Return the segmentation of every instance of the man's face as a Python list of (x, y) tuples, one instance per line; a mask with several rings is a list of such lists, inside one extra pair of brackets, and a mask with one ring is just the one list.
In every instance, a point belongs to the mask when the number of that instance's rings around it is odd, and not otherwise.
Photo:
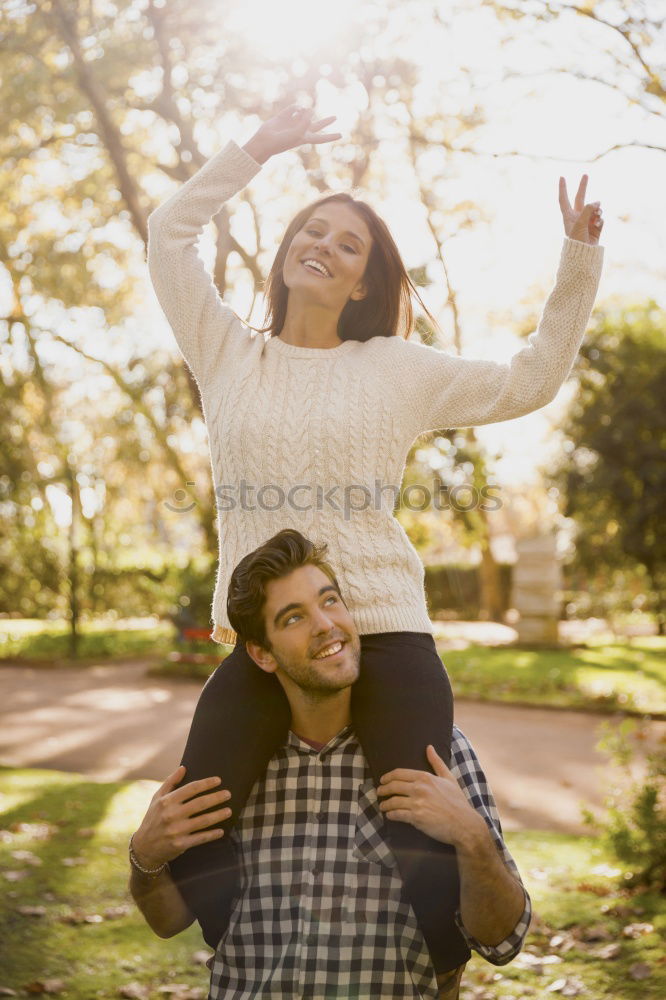
[(248, 644), (248, 652), (259, 655), (262, 668), (275, 673), (288, 694), (291, 689), (297, 688), (315, 697), (336, 693), (353, 684), (358, 679), (360, 662), (360, 640), (355, 624), (334, 584), (322, 570), (311, 564), (292, 571), (288, 576), (267, 583), (264, 616), (270, 650), (264, 650), (255, 644)]

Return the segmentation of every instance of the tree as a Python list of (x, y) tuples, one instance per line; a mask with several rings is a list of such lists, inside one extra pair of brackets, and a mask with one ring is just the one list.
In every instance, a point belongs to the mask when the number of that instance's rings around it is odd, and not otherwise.
[[(572, 60), (561, 55), (562, 46), (556, 48), (557, 55), (553, 66), (546, 66), (536, 74), (565, 73), (585, 81), (591, 81), (619, 94), (626, 100), (628, 108), (635, 107), (642, 109), (644, 122), (653, 119), (666, 122), (666, 76), (663, 59), (663, 51), (666, 40), (666, 23), (658, 3), (651, 4), (641, 0), (585, 0), (581, 2), (564, 2), (560, 0), (531, 0), (530, 4), (521, 0), (482, 0), (483, 4), (491, 8), (503, 19), (510, 23), (520, 21), (532, 26), (533, 33), (541, 25), (549, 26), (557, 21), (576, 18), (581, 26), (588, 28), (596, 43), (595, 57), (591, 62), (591, 71), (582, 68), (574, 52)], [(637, 139), (618, 143), (592, 157), (594, 161), (617, 149), (634, 146), (666, 152), (666, 145)], [(514, 71), (510, 76), (526, 76)]]
[(596, 322), (586, 339), (574, 370), (580, 386), (564, 425), (566, 459), (552, 479), (565, 496), (565, 515), (574, 518), (577, 530), (575, 562), (591, 573), (603, 567), (610, 573), (623, 566), (642, 566), (652, 589), (647, 604), (655, 613), (660, 635), (666, 624), (666, 538), (663, 528), (663, 499), (666, 494), (666, 464), (663, 460), (666, 444), (666, 423), (664, 405), (666, 397), (666, 313), (652, 301), (641, 305), (598, 313)]

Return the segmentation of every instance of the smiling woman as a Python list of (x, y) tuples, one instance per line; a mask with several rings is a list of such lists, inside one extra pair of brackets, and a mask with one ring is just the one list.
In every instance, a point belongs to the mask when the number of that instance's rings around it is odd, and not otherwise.
[(271, 0), (249, 0), (237, 5), (231, 14), (227, 12), (228, 5), (225, 0), (225, 31), (243, 37), (248, 46), (274, 57), (292, 57), (313, 46), (332, 41), (334, 36), (343, 34), (353, 23), (356, 4), (351, 0), (336, 0), (333, 17), (322, 16), (322, 7), (307, 0), (281, 0), (280, 4)]

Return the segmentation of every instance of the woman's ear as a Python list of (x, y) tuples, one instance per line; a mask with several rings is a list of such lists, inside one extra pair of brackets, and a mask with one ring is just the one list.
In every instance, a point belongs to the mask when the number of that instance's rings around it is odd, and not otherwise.
[(275, 659), (268, 650), (256, 643), (248, 641), (245, 645), (246, 650), (248, 654), (258, 667), (268, 673), (274, 673), (277, 669), (278, 665)]
[(350, 296), (350, 300), (358, 301), (364, 299), (367, 295), (367, 288), (364, 282), (361, 282), (352, 292)]

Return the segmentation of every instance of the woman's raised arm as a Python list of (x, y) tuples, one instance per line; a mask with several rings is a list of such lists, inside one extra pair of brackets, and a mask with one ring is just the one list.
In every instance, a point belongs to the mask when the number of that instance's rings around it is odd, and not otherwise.
[(395, 370), (401, 372), (396, 391), (396, 400), (414, 437), (428, 430), (469, 427), (512, 419), (536, 410), (551, 402), (570, 372), (584, 336), (598, 289), (604, 252), (598, 242), (603, 224), (600, 203), (584, 203), (587, 178), (584, 174), (572, 208), (569, 201), (564, 180), (560, 179), (559, 198), (566, 238), (563, 245), (555, 284), (546, 302), (536, 331), (528, 337), (527, 344), (506, 363), (462, 358), (413, 341), (400, 341), (391, 346), (399, 356), (391, 360)]
[(209, 375), (224, 363), (224, 345), (238, 319), (222, 300), (198, 253), (197, 245), (204, 229), (224, 203), (251, 180), (270, 156), (305, 143), (319, 143), (337, 139), (339, 135), (325, 135), (319, 131), (334, 118), (312, 122), (312, 111), (298, 108), (292, 105), (261, 125), (254, 137), (242, 148), (231, 141), (149, 216), (148, 267), (156, 295), (172, 328), (181, 352), (200, 386), (204, 386)]

